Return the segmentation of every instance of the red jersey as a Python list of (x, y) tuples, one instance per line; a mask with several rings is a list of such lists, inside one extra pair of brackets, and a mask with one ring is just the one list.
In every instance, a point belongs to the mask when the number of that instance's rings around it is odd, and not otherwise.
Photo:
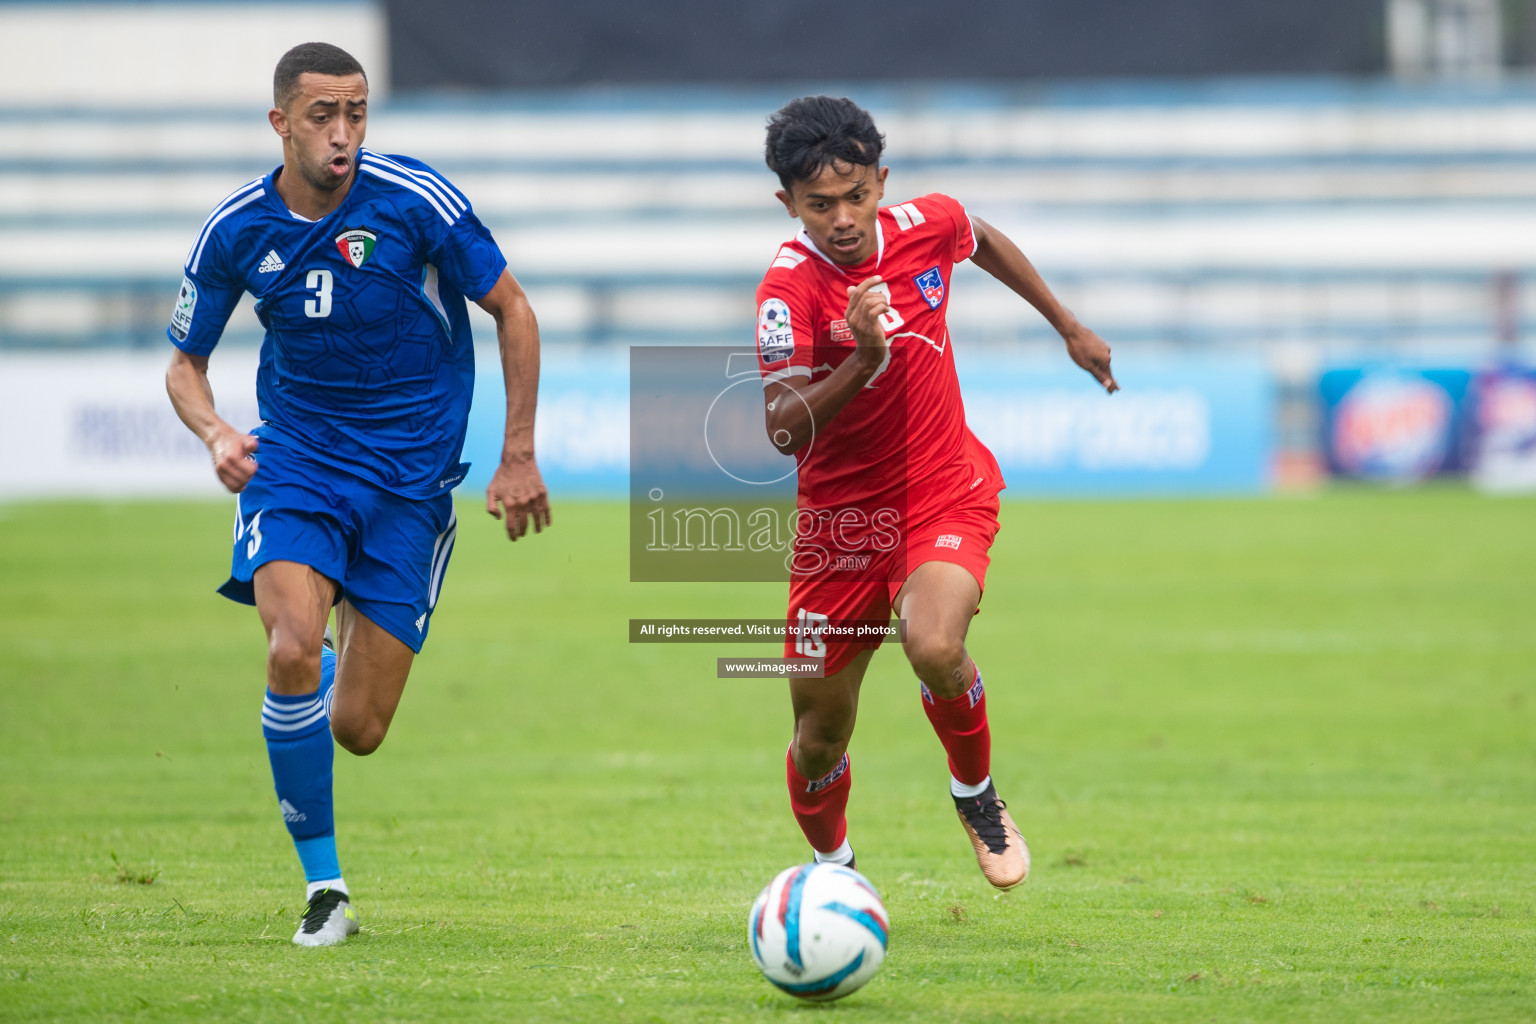
[(814, 509), (900, 507), (908, 520), (917, 522), (971, 496), (994, 495), (1005, 486), (995, 458), (966, 426), (946, 316), (952, 265), (973, 255), (976, 244), (971, 222), (962, 204), (943, 194), (931, 194), (878, 210), (876, 253), (857, 265), (841, 266), (819, 251), (805, 230), (780, 248), (758, 289), (758, 357), (764, 384), (796, 376), (819, 380), (832, 372), (857, 346), (846, 319), (848, 288), (879, 274), (890, 311), (882, 317), (891, 355), (865, 387), (797, 453), (799, 507)]

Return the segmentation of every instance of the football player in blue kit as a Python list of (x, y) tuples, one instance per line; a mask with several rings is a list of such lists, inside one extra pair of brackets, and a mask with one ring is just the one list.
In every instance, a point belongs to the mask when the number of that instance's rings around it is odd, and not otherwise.
[[(216, 207), (193, 242), (168, 334), (175, 347), (166, 384), (178, 416), (208, 446), (218, 479), (237, 496), (232, 569), (220, 593), (256, 607), (267, 637), (267, 689), (261, 719), (279, 803), (305, 872), (308, 904), (294, 942), (305, 946), (334, 945), (359, 929), (338, 861), (332, 804), (333, 738), (353, 754), (369, 754), (382, 743), (428, 629), (456, 536), (452, 490), (469, 468), (460, 462), (475, 374), (466, 298), (494, 316), (506, 388), (505, 446), (487, 492), (487, 509), (515, 540), (550, 523), (547, 495), (534, 459), (533, 432), (539, 361), (537, 320), (494, 241), (459, 190), (422, 162), (363, 149), (369, 89), (362, 65), (334, 45), (307, 42), (285, 53), (276, 67), (270, 123), (282, 141), (283, 166), (235, 191)], [(261, 425), (248, 435), (219, 418), (207, 377), (208, 359), (238, 301), (249, 290), (266, 332), (256, 378)], [(335, 606), (334, 646), (327, 627)]]

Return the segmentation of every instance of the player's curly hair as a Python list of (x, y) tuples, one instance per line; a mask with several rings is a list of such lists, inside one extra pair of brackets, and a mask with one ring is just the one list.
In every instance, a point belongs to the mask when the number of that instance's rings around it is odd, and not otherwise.
[(829, 164), (845, 163), (854, 166), (877, 165), (884, 148), (885, 137), (878, 131), (870, 114), (849, 99), (817, 95), (794, 99), (771, 116), (767, 124), (766, 163), (778, 176), (786, 190), (795, 182), (811, 181)]
[(283, 54), (275, 68), (273, 85), (275, 106), (284, 110), (297, 91), (299, 77), (306, 72), (332, 76), (348, 76), (361, 73), (367, 81), (366, 73), (360, 63), (346, 51), (332, 44), (321, 42), (306, 42), (293, 47)]

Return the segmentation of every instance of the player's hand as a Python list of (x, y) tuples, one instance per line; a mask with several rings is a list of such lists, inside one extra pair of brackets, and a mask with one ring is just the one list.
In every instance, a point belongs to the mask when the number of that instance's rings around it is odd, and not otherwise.
[(525, 535), (530, 521), (536, 534), (552, 523), (546, 488), (534, 460), (530, 457), (525, 460), (504, 461), (497, 469), (487, 490), (486, 510), (493, 517), (501, 521), (505, 510), (505, 525), (509, 540), (514, 541)]
[(1079, 323), (1063, 334), (1068, 353), (1077, 364), (1089, 373), (1111, 394), (1120, 389), (1111, 372), (1111, 348), (1093, 331)]
[(259, 466), (254, 456), (259, 444), (257, 437), (230, 428), (215, 437), (209, 446), (215, 472), (222, 485), (233, 494), (243, 491)]
[(873, 287), (883, 280), (878, 276), (872, 276), (856, 286), (847, 288), (849, 298), (846, 317), (858, 347), (867, 356), (873, 357), (874, 363), (880, 363), (885, 359), (888, 342), (880, 317), (892, 310), (884, 294)]

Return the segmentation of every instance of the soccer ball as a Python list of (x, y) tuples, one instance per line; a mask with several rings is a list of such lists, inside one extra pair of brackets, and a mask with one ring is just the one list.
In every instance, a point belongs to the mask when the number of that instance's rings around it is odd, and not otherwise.
[(788, 868), (776, 876), (757, 898), (748, 917), (749, 945), (755, 964), (772, 984), (798, 998), (819, 1001), (838, 999), (858, 989), (874, 975), (885, 958), (888, 935), (888, 915), (878, 894), (865, 877), (849, 867), (814, 863)]

